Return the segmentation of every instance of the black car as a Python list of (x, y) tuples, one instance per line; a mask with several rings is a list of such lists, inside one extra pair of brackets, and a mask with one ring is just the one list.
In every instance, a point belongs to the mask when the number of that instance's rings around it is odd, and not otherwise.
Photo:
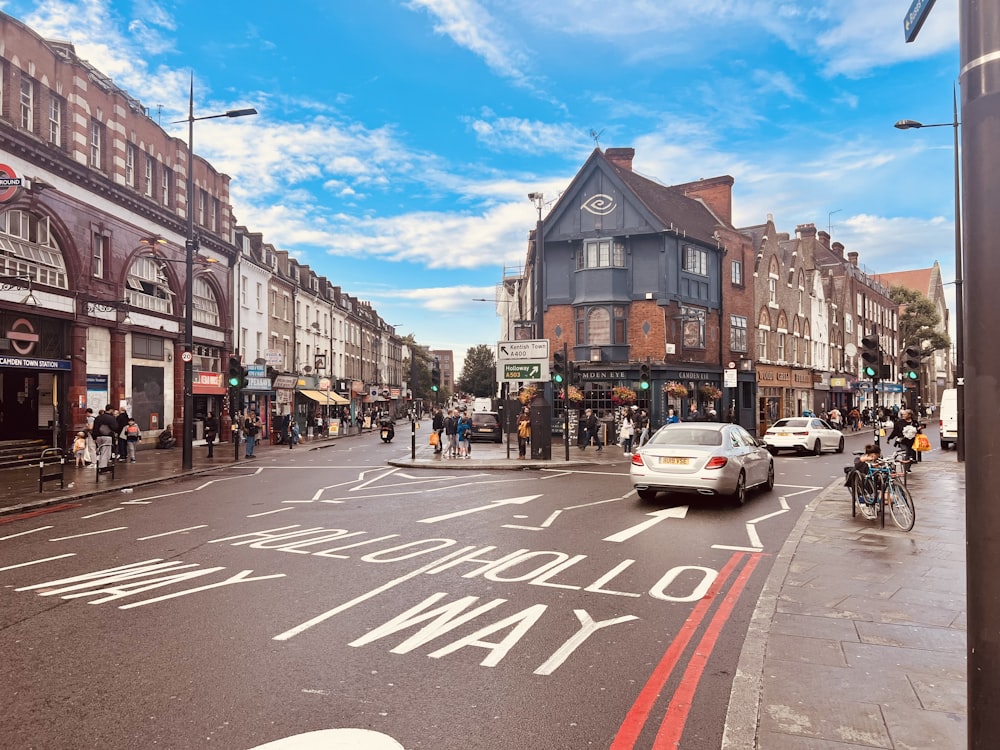
[(489, 441), (497, 443), (502, 443), (502, 432), (498, 414), (494, 412), (477, 412), (472, 414), (472, 427), (469, 435), (471, 441)]

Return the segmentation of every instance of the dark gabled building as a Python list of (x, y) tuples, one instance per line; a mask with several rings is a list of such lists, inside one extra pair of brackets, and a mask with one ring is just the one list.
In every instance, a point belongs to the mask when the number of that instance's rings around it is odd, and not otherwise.
[[(752, 363), (753, 288), (745, 276), (753, 257), (751, 239), (735, 230), (731, 222), (732, 177), (725, 176), (667, 187), (632, 170), (633, 148), (613, 148), (593, 153), (530, 238), (524, 288), (534, 314), (535, 338), (548, 339), (551, 352), (566, 346), (586, 397), (582, 405), (604, 412), (619, 406), (613, 388), (623, 386), (637, 390), (637, 406), (648, 409), (655, 425), (660, 423), (671, 405), (684, 418), (692, 404), (702, 413), (714, 409), (720, 419), (732, 418), (747, 426), (754, 425), (755, 385)], [(647, 392), (638, 389), (642, 364), (650, 368), (651, 386)]]

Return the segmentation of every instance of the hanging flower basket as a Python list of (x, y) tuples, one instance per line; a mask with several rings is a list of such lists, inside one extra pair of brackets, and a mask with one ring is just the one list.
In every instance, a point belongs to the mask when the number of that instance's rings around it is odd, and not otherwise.
[(675, 381), (668, 381), (663, 387), (663, 392), (671, 397), (684, 398), (688, 396), (688, 390), (686, 386), (679, 382)]
[(523, 387), (518, 394), (517, 399), (523, 404), (529, 404), (539, 395), (537, 386), (533, 385), (529, 385)]
[(714, 401), (719, 400), (722, 396), (722, 391), (714, 385), (709, 384), (705, 384), (698, 390), (703, 400), (708, 401)]
[(560, 397), (572, 403), (581, 403), (584, 399), (584, 395), (580, 388), (569, 384), (568, 388), (560, 392)]
[(615, 386), (612, 391), (612, 403), (618, 405), (629, 405), (634, 403), (637, 397), (635, 391), (628, 387), (624, 386)]

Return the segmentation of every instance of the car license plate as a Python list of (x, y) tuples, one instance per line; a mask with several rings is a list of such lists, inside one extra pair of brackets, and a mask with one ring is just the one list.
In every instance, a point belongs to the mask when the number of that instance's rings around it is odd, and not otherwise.
[(487, 433), (492, 432), (491, 428), (479, 428), (478, 432)]
[(787, 437), (791, 434), (787, 432), (778, 432), (777, 435), (781, 437)]
[(660, 464), (681, 465), (688, 465), (690, 459), (686, 457), (660, 457), (659, 461)]

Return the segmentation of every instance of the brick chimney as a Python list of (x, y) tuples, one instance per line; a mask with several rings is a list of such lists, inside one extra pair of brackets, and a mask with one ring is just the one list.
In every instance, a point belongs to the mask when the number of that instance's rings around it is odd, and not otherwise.
[(844, 259), (844, 250), (845, 248), (843, 244), (839, 242), (834, 242), (832, 246), (832, 250), (837, 254), (839, 258)]
[(813, 238), (816, 236), (816, 229), (815, 224), (811, 223), (806, 224), (801, 224), (796, 227), (796, 234), (800, 239)]
[(629, 148), (608, 148), (605, 152), (605, 158), (617, 166), (628, 171), (632, 171), (632, 164), (635, 154), (635, 148), (627, 147)]
[(727, 225), (732, 223), (732, 189), (735, 179), (731, 176), (726, 175), (717, 177), (703, 179), (671, 187), (672, 190), (680, 190), (684, 196), (702, 200), (712, 212), (716, 214)]
[(818, 241), (825, 249), (830, 249), (830, 242), (831, 236), (827, 231), (819, 230), (816, 235)]
[(858, 263), (859, 252), (853, 251), (848, 253), (848, 260), (852, 266), (857, 267)]

